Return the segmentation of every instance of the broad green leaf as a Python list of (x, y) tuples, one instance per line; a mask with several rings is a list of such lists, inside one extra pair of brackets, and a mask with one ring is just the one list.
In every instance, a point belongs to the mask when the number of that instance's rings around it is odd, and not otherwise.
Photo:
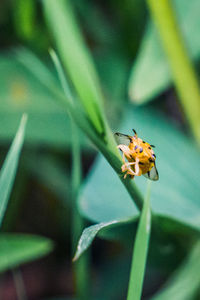
[(122, 220), (115, 220), (108, 222), (104, 222), (94, 225), (91, 226), (85, 229), (84, 230), (79, 240), (77, 248), (73, 261), (77, 260), (82, 254), (83, 252), (87, 250), (96, 236), (101, 230), (106, 228), (107, 227), (111, 227), (116, 226), (127, 223), (133, 221), (132, 219), (127, 219), (129, 218)]
[[(0, 118), (1, 122), (0, 131), (0, 140), (4, 142), (10, 141), (14, 134), (20, 117), (25, 110), (29, 116), (29, 121), (27, 125), (27, 142), (34, 144), (53, 145), (57, 147), (65, 147), (71, 143), (71, 135), (67, 134), (70, 130), (70, 123), (65, 111), (63, 111), (61, 106), (55, 100), (55, 95), (51, 89), (61, 88), (57, 84), (54, 74), (32, 53), (24, 49), (18, 49), (16, 55), (0, 55), (0, 78), (1, 82), (0, 91), (1, 96), (0, 107)], [(82, 134), (79, 137), (82, 145), (87, 145)], [(20, 61), (24, 59), (23, 63), (27, 65), (26, 69)]]
[(4, 163), (0, 172), (0, 227), (7, 207), (7, 205), (12, 188), (14, 181), (18, 164), (19, 159), (24, 139), (25, 129), (27, 119), (27, 115), (23, 115), (19, 128), (13, 141)]
[(19, 266), (19, 265), (39, 258), (49, 253), (53, 248), (52, 242), (48, 239), (43, 237), (30, 235), (20, 234), (0, 234), (0, 272), (2, 272), (15, 267)]
[[(200, 217), (199, 213), (200, 207), (199, 197), (200, 195), (199, 183), (200, 177), (199, 169), (200, 161), (200, 155), (195, 145), (190, 138), (181, 133), (171, 121), (166, 119), (161, 113), (149, 107), (141, 108), (134, 108), (129, 107), (125, 112), (123, 125), (119, 131), (123, 133), (131, 134), (131, 128), (135, 128), (138, 133), (138, 136), (156, 146), (155, 152), (157, 156), (157, 167), (160, 177), (159, 181), (152, 182), (151, 201), (153, 212), (161, 216), (168, 217), (192, 227), (200, 230)], [(132, 200), (114, 172), (103, 158), (99, 157), (91, 170), (82, 191), (79, 203), (81, 213), (91, 220), (98, 222), (108, 222), (117, 219), (123, 219), (129, 217), (136, 217), (138, 213)], [(144, 195), (146, 188), (146, 181), (144, 176), (135, 178), (135, 182)]]
[[(168, 88), (172, 82), (172, 78), (166, 57), (161, 45), (158, 34), (154, 26), (149, 21), (149, 24), (143, 38), (138, 56), (135, 61), (131, 74), (129, 85), (129, 95), (134, 102), (143, 103), (151, 99)], [(185, 0), (174, 0), (172, 4), (175, 10), (180, 28), (184, 38), (190, 57), (195, 60), (199, 59), (200, 51), (200, 45), (199, 32), (200, 20), (199, 16), (200, 4), (198, 0), (189, 1)]]
[(151, 225), (151, 217), (150, 196), (150, 192), (149, 188), (151, 183), (149, 181), (147, 195), (144, 203), (139, 223), (135, 241), (134, 245), (133, 254), (129, 284), (127, 300), (141, 300), (142, 289), (144, 278), (146, 264), (148, 249), (150, 233)]
[(88, 50), (84, 43), (81, 33), (75, 19), (73, 11), (69, 0), (67, 1), (62, 0), (58, 1), (50, 0), (43, 0), (45, 16), (49, 27), (52, 33), (56, 43), (56, 45), (65, 69), (68, 73), (72, 82), (75, 87), (81, 102), (89, 118), (92, 122), (98, 132), (102, 132), (103, 128), (101, 115), (102, 111), (101, 107), (102, 105), (102, 96), (98, 79), (93, 63)]
[(200, 276), (198, 276), (200, 267), (199, 252), (200, 254), (200, 242), (197, 242), (185, 260), (166, 283), (162, 290), (156, 295), (151, 298), (151, 300), (165, 300), (172, 299), (181, 300), (196, 299), (195, 296), (199, 289), (200, 283)]

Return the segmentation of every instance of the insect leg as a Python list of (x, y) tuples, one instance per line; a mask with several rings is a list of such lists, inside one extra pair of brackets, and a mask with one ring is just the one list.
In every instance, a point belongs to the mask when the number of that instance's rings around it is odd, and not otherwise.
[[(135, 162), (129, 162), (125, 163), (122, 167), (122, 171), (124, 172), (127, 171), (127, 173), (131, 175), (135, 175), (138, 176), (140, 172), (139, 165), (139, 160), (137, 157)], [(132, 165), (135, 165), (135, 172), (132, 170), (130, 166)]]

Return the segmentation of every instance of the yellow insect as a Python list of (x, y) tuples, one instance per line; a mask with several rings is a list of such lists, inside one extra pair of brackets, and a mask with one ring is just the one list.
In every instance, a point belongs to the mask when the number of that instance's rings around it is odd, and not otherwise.
[(149, 179), (155, 181), (159, 179), (158, 171), (155, 164), (156, 156), (151, 148), (156, 147), (144, 141), (138, 137), (136, 132), (133, 128), (134, 136), (131, 136), (119, 133), (115, 133), (115, 138), (118, 144), (117, 148), (121, 150), (123, 154), (123, 164), (121, 168), (123, 173), (125, 173), (124, 178), (130, 175), (132, 179), (135, 176), (139, 176), (143, 175)]

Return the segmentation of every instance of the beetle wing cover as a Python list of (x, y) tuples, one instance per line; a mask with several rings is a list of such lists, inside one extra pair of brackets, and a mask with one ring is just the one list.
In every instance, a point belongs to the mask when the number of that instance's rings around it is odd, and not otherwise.
[(131, 139), (131, 137), (127, 135), (119, 133), (120, 132), (116, 132), (114, 135), (116, 141), (118, 145), (121, 144), (128, 146), (129, 146)]
[(151, 180), (156, 181), (160, 178), (159, 177), (158, 172), (156, 166), (154, 166), (150, 171), (145, 174), (142, 174), (147, 178)]

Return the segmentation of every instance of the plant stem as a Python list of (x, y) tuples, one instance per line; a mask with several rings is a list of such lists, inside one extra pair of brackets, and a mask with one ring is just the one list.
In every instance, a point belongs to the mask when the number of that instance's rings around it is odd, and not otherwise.
[[(78, 137), (78, 130), (73, 120), (71, 120), (72, 144), (72, 195), (71, 199), (72, 203), (72, 235), (71, 239), (72, 243), (72, 254), (74, 254), (78, 240), (85, 226), (85, 223), (79, 212), (77, 208), (77, 202), (81, 181), (81, 160), (80, 145)], [(76, 295), (77, 299), (84, 300), (90, 299), (89, 298), (89, 253), (85, 252), (83, 256), (79, 260), (73, 264), (73, 268), (75, 280), (75, 287)]]
[(143, 203), (143, 208), (141, 213), (137, 231), (134, 244), (133, 251), (130, 274), (128, 290), (127, 300), (137, 300), (141, 299), (142, 290), (145, 272), (146, 262), (148, 250), (149, 241), (151, 225), (151, 218), (150, 197), (150, 193), (151, 181), (148, 180), (147, 185), (147, 190), (144, 205)]
[(192, 132), (197, 142), (200, 144), (200, 91), (197, 77), (190, 59), (186, 49), (182, 35), (179, 29), (173, 9), (169, 0), (147, 0), (150, 12), (160, 34), (160, 38), (167, 56), (170, 65), (175, 86), (177, 92), (179, 96), (179, 98)]

